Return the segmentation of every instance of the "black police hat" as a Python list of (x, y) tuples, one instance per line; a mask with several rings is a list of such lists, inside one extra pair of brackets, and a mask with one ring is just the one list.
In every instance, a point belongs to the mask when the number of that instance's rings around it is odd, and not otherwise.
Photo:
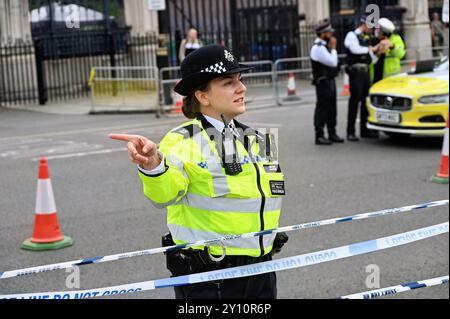
[(238, 63), (237, 59), (232, 54), (228, 49), (220, 45), (213, 44), (199, 48), (188, 55), (183, 61), (181, 65), (181, 74), (182, 78), (175, 87), (174, 91), (181, 95), (186, 96), (194, 90), (203, 85), (216, 78), (249, 70), (253, 68), (246, 65)]
[(320, 23), (319, 24), (315, 30), (317, 34), (328, 32), (333, 32), (335, 31), (332, 27), (331, 23), (327, 22), (329, 21), (325, 21)]

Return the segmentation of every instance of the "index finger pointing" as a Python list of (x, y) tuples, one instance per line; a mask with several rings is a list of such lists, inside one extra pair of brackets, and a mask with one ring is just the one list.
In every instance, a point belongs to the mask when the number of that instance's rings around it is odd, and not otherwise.
[(136, 139), (136, 137), (135, 135), (123, 134), (115, 134), (113, 133), (108, 135), (109, 137), (110, 138), (116, 140), (128, 142), (130, 142)]

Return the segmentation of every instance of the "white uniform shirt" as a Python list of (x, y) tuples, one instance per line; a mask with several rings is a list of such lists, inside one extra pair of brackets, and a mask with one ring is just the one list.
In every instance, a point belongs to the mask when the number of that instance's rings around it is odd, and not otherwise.
[(361, 46), (358, 37), (362, 32), (359, 27), (356, 30), (348, 32), (344, 41), (344, 44), (346, 48), (350, 50), (350, 52), (356, 55), (360, 55), (369, 53), (370, 57), (371, 57), (372, 63), (376, 63), (378, 59), (378, 57), (367, 47)]
[[(310, 55), (311, 59), (315, 61), (323, 64), (330, 67), (337, 67), (338, 65), (338, 57), (337, 52), (334, 48), (330, 53), (327, 48), (327, 43), (326, 41), (319, 38), (317, 38), (314, 43), (313, 47), (311, 49)], [(322, 43), (322, 45), (315, 45), (319, 43)]]

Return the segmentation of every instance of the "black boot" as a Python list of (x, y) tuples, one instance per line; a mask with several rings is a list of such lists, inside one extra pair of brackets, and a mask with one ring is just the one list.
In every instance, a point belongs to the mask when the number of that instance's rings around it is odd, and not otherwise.
[(336, 143), (344, 143), (344, 139), (343, 139), (339, 136), (336, 134), (332, 134), (334, 135), (330, 135), (329, 139), (333, 142)]
[(359, 138), (354, 134), (348, 134), (347, 136), (347, 140), (353, 142), (358, 142), (359, 140)]
[(315, 141), (315, 144), (318, 145), (332, 145), (333, 143), (332, 141), (323, 137), (317, 137)]

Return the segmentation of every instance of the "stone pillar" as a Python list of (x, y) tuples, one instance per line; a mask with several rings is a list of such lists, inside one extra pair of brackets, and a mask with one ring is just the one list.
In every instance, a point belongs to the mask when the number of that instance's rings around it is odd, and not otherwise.
[(34, 91), (37, 87), (36, 80), (36, 69), (34, 49), (31, 39), (31, 29), (28, 16), (29, 7), (28, 0), (0, 0), (0, 68), (1, 72), (0, 77), (0, 93), (0, 106), (6, 105), (6, 102), (13, 102), (16, 100), (21, 100), (26, 97), (34, 96)]
[(449, 0), (444, 0), (442, 14), (442, 21), (445, 23), (449, 23)]
[(13, 44), (18, 41), (27, 42), (31, 41), (31, 30), (28, 18), (28, 12), (29, 10), (28, 1), (22, 0), (19, 1), (15, 0), (0, 0), (0, 44)]
[(431, 36), (430, 21), (428, 15), (428, 0), (400, 0), (400, 5), (407, 9), (407, 10), (403, 17), (404, 36), (404, 40), (407, 50), (407, 58), (415, 58), (426, 59), (432, 57), (432, 52), (430, 48), (432, 45)]
[(319, 21), (330, 18), (330, 13), (329, 0), (316, 0), (314, 1), (310, 0), (305, 1), (299, 1), (299, 13), (305, 15), (304, 24), (315, 24)]
[(131, 27), (131, 33), (134, 37), (136, 35), (141, 35), (151, 33), (158, 33), (158, 16), (157, 11), (150, 11), (148, 8), (148, 0), (128, 0), (124, 1), (125, 21), (126, 25)]
[[(131, 28), (130, 33), (132, 37), (141, 37), (148, 36), (144, 40), (139, 40), (140, 45), (132, 46), (133, 54), (141, 61), (147, 61), (149, 56), (151, 57), (150, 65), (144, 65), (147, 66), (157, 66), (156, 54), (158, 45), (157, 40), (157, 35), (159, 31), (158, 20), (158, 11), (150, 11), (148, 7), (148, 0), (126, 0), (124, 3), (124, 8), (125, 24)], [(142, 41), (143, 41), (147, 44), (142, 44)]]
[(301, 48), (301, 52), (299, 52), (299, 56), (309, 56), (311, 47), (314, 41), (317, 36), (315, 32), (306, 28), (307, 27), (316, 25), (320, 21), (326, 19), (330, 19), (330, 13), (329, 0), (305, 0), (307, 1), (300, 0), (298, 5), (299, 15), (304, 15), (305, 19), (300, 22), (300, 34), (301, 38), (300, 41), (302, 44)]

